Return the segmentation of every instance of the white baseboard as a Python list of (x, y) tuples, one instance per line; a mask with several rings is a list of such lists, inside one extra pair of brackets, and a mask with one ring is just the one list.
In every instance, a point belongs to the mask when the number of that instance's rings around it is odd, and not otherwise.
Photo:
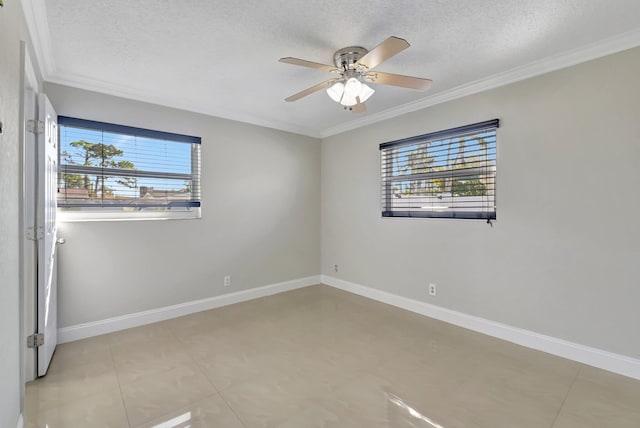
[(17, 423), (17, 427), (15, 428), (23, 428), (24, 424), (23, 414), (21, 413), (19, 416)]
[[(271, 295), (321, 283), (413, 312), (527, 347), (545, 352), (640, 380), (640, 360), (545, 335), (437, 306), (325, 275), (317, 275), (236, 292), (199, 300), (93, 322), (58, 329), (58, 343), (64, 343), (191, 314), (198, 312)], [(22, 415), (18, 422), (18, 428), (22, 427)]]
[(640, 360), (571, 342), (493, 321), (444, 308), (358, 284), (353, 283), (325, 275), (321, 275), (321, 282), (330, 286), (423, 315), (520, 345), (562, 357), (636, 379), (640, 379)]
[(320, 275), (317, 275), (278, 283), (203, 299), (121, 316), (93, 322), (85, 323), (58, 329), (58, 343), (64, 343), (143, 325), (174, 318), (202, 311), (229, 305), (296, 289), (318, 284), (320, 283)]

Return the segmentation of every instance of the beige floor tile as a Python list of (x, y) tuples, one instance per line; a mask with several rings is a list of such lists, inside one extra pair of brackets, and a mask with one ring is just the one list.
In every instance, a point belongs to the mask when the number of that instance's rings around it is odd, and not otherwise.
[[(305, 355), (307, 360), (315, 360), (322, 363), (329, 372), (345, 372), (367, 370), (374, 370), (397, 357), (399, 351), (395, 348), (386, 346), (385, 342), (369, 334), (363, 333), (354, 333), (349, 338), (337, 334), (332, 338), (328, 333), (320, 343), (310, 344), (298, 354)], [(303, 363), (305, 359), (297, 359), (294, 354), (291, 364)]]
[(135, 427), (136, 428), (183, 428), (187, 427), (194, 428), (243, 428), (243, 425), (233, 412), (220, 396), (216, 394), (212, 396), (188, 406), (166, 414), (148, 423)]
[(440, 322), (325, 286), (315, 286), (59, 346), (47, 376), (27, 385), (25, 407), (26, 427), (49, 427), (174, 427), (293, 428), (309, 427), (452, 428), (632, 428), (640, 428), (640, 381), (629, 379)]
[(111, 363), (96, 362), (79, 365), (75, 369), (71, 368), (50, 373), (45, 376), (27, 384), (26, 393), (37, 397), (38, 409), (51, 408), (62, 405), (99, 392), (117, 390), (119, 386), (116, 373)]
[(221, 351), (217, 354), (205, 359), (198, 360), (197, 362), (203, 372), (217, 389), (219, 391), (238, 385), (250, 380), (263, 376), (267, 376), (273, 373), (273, 376), (280, 376), (286, 367), (286, 361), (270, 354), (255, 352), (250, 353), (232, 350), (227, 352)]
[(488, 428), (509, 427), (535, 428), (551, 426), (577, 374), (579, 365), (552, 356), (544, 364), (536, 358), (517, 358), (496, 353), (479, 361), (475, 373), (456, 390), (450, 401), (444, 422), (454, 426), (464, 426), (471, 425)]
[(328, 397), (339, 378), (329, 378), (326, 374), (282, 372), (278, 376), (274, 373), (249, 380), (239, 385), (228, 388), (220, 393), (223, 398), (235, 412), (247, 428), (260, 427), (279, 427), (294, 416), (309, 412), (317, 406), (318, 397)]
[(108, 365), (112, 365), (112, 359), (109, 344), (109, 340), (104, 336), (97, 336), (97, 337), (80, 340), (68, 343), (60, 344), (57, 346), (49, 368), (47, 373), (53, 373), (69, 369), (74, 369), (80, 365), (91, 364), (98, 362), (103, 363)]
[(394, 426), (393, 424), (401, 420), (402, 412), (397, 412), (397, 406), (392, 403), (398, 392), (394, 388), (391, 381), (371, 374), (365, 374), (336, 387), (332, 394), (335, 401), (334, 407), (341, 421), (358, 421), (362, 426), (373, 427), (381, 427)]
[[(388, 421), (388, 426), (400, 428), (439, 428), (443, 427), (441, 417), (435, 413), (437, 409), (435, 405), (427, 405), (423, 404), (419, 406), (412, 402), (404, 399), (392, 393), (388, 393), (386, 397), (386, 421)], [(475, 428), (471, 423), (467, 428)]]
[(162, 340), (140, 343), (126, 342), (112, 346), (112, 352), (115, 369), (118, 375), (119, 381), (124, 384), (134, 381), (142, 376), (166, 371), (182, 364), (192, 362), (192, 358), (184, 348), (181, 342), (169, 336)]
[(37, 395), (27, 394), (25, 406), (25, 428), (125, 428), (129, 426), (119, 389), (118, 388), (91, 394), (87, 394), (67, 402), (60, 402), (56, 405), (42, 408), (37, 401)]
[(141, 345), (151, 342), (157, 342), (175, 337), (171, 330), (165, 327), (165, 325), (161, 323), (156, 323), (128, 329), (104, 335), (105, 339), (108, 340), (111, 346), (116, 346), (128, 344), (137, 344)]
[(272, 425), (281, 428), (358, 428), (367, 426), (357, 415), (347, 420), (336, 410), (337, 406), (332, 402), (327, 401), (323, 402), (309, 401), (301, 410), (288, 416), (285, 420), (280, 421), (277, 425)]
[(389, 381), (394, 393), (404, 400), (412, 403), (430, 415), (434, 415), (434, 409), (439, 410), (441, 414), (461, 385), (471, 377), (477, 371), (477, 366), (472, 357), (465, 352), (440, 346), (440, 347), (426, 349), (424, 353), (418, 354), (407, 351), (398, 351), (394, 358), (372, 371), (378, 376)]
[(637, 400), (640, 396), (640, 382), (636, 380), (590, 366), (582, 365), (578, 375), (578, 379), (591, 382), (604, 391), (612, 392), (614, 394), (619, 394), (619, 398), (626, 402), (630, 401), (633, 403), (639, 402)]
[(188, 336), (206, 331), (210, 331), (218, 328), (218, 324), (215, 310), (208, 310), (165, 321), (158, 324), (167, 328), (178, 338)]
[[(432, 428), (437, 427), (435, 420), (419, 412), (415, 406), (400, 398), (389, 381), (380, 377), (364, 372), (358, 375), (333, 379), (329, 386), (329, 392), (322, 391), (305, 401), (305, 406), (290, 414), (286, 415), (286, 419), (279, 423), (278, 427), (374, 427), (385, 428), (389, 427), (398, 428)], [(422, 409), (423, 413), (428, 409)]]
[(268, 298), (256, 300), (244, 302), (233, 305), (223, 307), (216, 309), (217, 325), (222, 328), (241, 328), (250, 325), (254, 325), (258, 319), (261, 323), (278, 317), (278, 307)]
[(215, 389), (201, 372), (195, 364), (185, 364), (164, 372), (143, 376), (132, 382), (121, 386), (123, 399), (131, 425), (139, 425), (173, 411), (190, 405), (215, 394)]
[(640, 427), (640, 381), (635, 380), (584, 365), (573, 385), (552, 428), (636, 428)]
[(180, 337), (178, 340), (181, 344), (184, 351), (190, 355), (193, 360), (210, 359), (220, 354), (236, 352), (252, 354), (256, 351), (257, 346), (251, 335), (246, 336), (239, 334), (235, 331), (221, 329), (213, 331), (203, 331), (198, 334)]

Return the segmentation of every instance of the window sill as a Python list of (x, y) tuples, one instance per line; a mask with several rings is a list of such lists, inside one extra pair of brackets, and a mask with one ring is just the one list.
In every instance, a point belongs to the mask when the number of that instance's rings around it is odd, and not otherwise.
[(100, 222), (123, 221), (147, 221), (170, 220), (189, 220), (201, 218), (201, 209), (195, 209), (190, 211), (176, 212), (93, 212), (67, 211), (58, 209), (57, 214), (57, 222), (65, 223), (80, 222)]

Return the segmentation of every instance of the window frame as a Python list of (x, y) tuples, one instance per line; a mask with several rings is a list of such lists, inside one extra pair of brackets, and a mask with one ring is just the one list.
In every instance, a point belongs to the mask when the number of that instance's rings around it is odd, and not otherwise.
[[(496, 193), (497, 175), (497, 130), (499, 126), (499, 118), (486, 121), (388, 142), (379, 144), (381, 173), (380, 181), (381, 205), (381, 217), (386, 218), (434, 218), (480, 220), (497, 220), (497, 197)], [(438, 142), (468, 136), (475, 133), (480, 134), (494, 129), (495, 135), (495, 155), (485, 158), (485, 162), (492, 159), (495, 163), (495, 168), (491, 174), (487, 173), (486, 167), (475, 167), (457, 170), (452, 168), (444, 170), (423, 172), (388, 178), (389, 166), (385, 164), (386, 156), (393, 160), (391, 150), (422, 144), (426, 145), (432, 142)], [(468, 177), (477, 175), (486, 180), (490, 177), (493, 185), (492, 189), (493, 210), (485, 210), (489, 205), (484, 206), (480, 209), (473, 211), (457, 209), (455, 206), (440, 210), (433, 210), (418, 211), (413, 208), (402, 210), (393, 208), (392, 200), (393, 194), (391, 187), (394, 182), (406, 182), (447, 178), (452, 179), (456, 177)], [(461, 196), (454, 197), (452, 193), (450, 197), (452, 201)], [(452, 167), (453, 164), (447, 163), (446, 167)], [(484, 172), (484, 174), (474, 174), (474, 172)], [(451, 146), (453, 142), (447, 144)]]
[[(141, 220), (201, 219), (201, 138), (193, 136), (111, 123), (60, 115), (58, 119), (58, 130), (62, 133), (64, 127), (119, 134), (124, 136), (148, 138), (178, 144), (189, 144), (191, 148), (191, 174), (111, 168), (105, 168), (97, 166), (72, 165), (61, 162), (62, 151), (63, 147), (59, 143), (58, 160), (58, 179), (59, 183), (63, 174), (67, 173), (109, 176), (118, 176), (136, 178), (180, 179), (191, 180), (196, 198), (188, 201), (175, 201), (156, 204), (150, 203), (141, 204), (121, 203), (113, 203), (106, 205), (95, 204), (87, 202), (67, 203), (60, 204), (60, 199), (56, 199), (58, 206), (58, 220), (62, 222)], [(149, 210), (144, 208), (157, 208), (165, 206), (166, 210)], [(57, 191), (60, 195), (61, 191), (60, 184)], [(182, 208), (179, 210), (171, 210), (171, 208)], [(62, 142), (62, 134), (58, 140)], [(133, 210), (125, 210), (129, 206)]]

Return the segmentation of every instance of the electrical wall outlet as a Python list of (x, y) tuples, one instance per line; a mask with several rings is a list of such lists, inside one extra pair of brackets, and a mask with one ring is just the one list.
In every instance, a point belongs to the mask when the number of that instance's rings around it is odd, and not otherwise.
[(229, 287), (231, 284), (231, 276), (225, 276), (224, 279), (224, 285), (225, 287)]
[(437, 290), (437, 288), (435, 284), (431, 283), (429, 283), (428, 289), (429, 295), (434, 296), (436, 296)]
[(337, 264), (335, 264), (334, 267), (334, 272), (338, 272), (339, 269)]

